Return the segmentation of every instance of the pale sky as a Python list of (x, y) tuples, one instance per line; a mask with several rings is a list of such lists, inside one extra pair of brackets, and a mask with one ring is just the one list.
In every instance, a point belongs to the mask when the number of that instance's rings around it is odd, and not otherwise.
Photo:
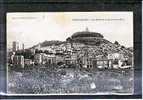
[(7, 40), (8, 46), (11, 45), (12, 41), (17, 41), (21, 43), (24, 43), (26, 47), (29, 47), (34, 45), (40, 42), (42, 42), (46, 40), (60, 40), (65, 41), (67, 37), (71, 36), (74, 33), (80, 31), (84, 31), (87, 26), (89, 29), (89, 31), (101, 33), (104, 37), (106, 39), (112, 42), (117, 41), (122, 45), (126, 46), (127, 47), (133, 46), (133, 13), (131, 12), (34, 12), (24, 13), (19, 12), (15, 13), (7, 13)]

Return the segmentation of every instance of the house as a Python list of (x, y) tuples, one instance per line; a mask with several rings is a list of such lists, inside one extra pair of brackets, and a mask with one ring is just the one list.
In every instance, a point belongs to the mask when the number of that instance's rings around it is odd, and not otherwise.
[(80, 57), (80, 61), (82, 65), (83, 68), (92, 68), (93, 66), (92, 58), (88, 58), (90, 57), (83, 55), (85, 56)]
[(64, 56), (62, 55), (56, 55), (55, 58), (56, 59), (55, 63), (58, 64), (60, 62), (64, 63)]
[[(36, 54), (34, 57), (34, 60), (35, 64), (52, 64), (56, 63), (56, 57), (57, 56), (53, 55), (48, 54), (50, 55), (43, 53), (38, 53), (40, 54)], [(60, 60), (62, 58), (57, 59)]]
[(31, 48), (33, 49), (30, 49), (31, 53), (34, 54), (35, 54), (35, 49)]
[(66, 65), (73, 64), (77, 64), (77, 57), (73, 56), (67, 56), (69, 57), (65, 57), (64, 60), (64, 61)]
[(38, 54), (35, 54), (34, 59), (35, 64), (42, 64), (42, 56), (39, 52)]
[(24, 68), (24, 56), (20, 55), (15, 55), (13, 58), (13, 65), (19, 67)]
[(55, 55), (47, 55), (45, 59), (46, 63), (49, 64), (55, 64), (56, 63), (56, 59)]
[(123, 60), (124, 59), (124, 55), (119, 53), (110, 53), (112, 54), (108, 54), (108, 59), (113, 59), (114, 60), (115, 59), (120, 60), (118, 59)]

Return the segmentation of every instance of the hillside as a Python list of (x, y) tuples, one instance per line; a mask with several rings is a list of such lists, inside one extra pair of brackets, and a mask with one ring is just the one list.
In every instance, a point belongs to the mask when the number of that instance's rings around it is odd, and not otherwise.
[[(105, 55), (118, 52), (119, 53), (121, 53), (127, 56), (132, 56), (132, 52), (134, 52), (128, 48), (125, 47), (119, 44), (113, 43), (112, 43), (109, 41), (105, 39), (94, 40), (90, 39), (87, 41), (83, 39), (79, 40), (81, 39), (78, 40), (70, 41), (71, 42), (67, 41), (45, 41), (41, 43), (40, 44), (40, 48), (43, 50), (45, 50), (45, 48), (50, 48), (51, 46), (55, 46), (54, 47), (62, 50), (64, 48), (69, 48), (69, 45), (71, 45), (71, 49), (73, 48), (75, 50), (81, 50), (81, 52), (83, 48), (88, 47), (88, 51), (93, 54), (96, 55), (103, 55), (101, 54)], [(34, 46), (31, 48), (36, 48), (38, 45), (38, 44)]]
[(120, 53), (126, 55), (124, 56), (128, 56), (132, 57), (133, 55), (133, 49), (132, 47), (128, 48), (127, 48), (119, 43), (117, 42), (119, 41), (115, 41), (115, 43), (113, 43), (104, 38), (104, 37), (101, 33), (95, 32), (90, 32), (87, 27), (87, 29), (85, 31), (77, 32), (73, 33), (73, 35), (67, 38), (66, 41), (60, 41), (56, 40), (50, 41), (45, 41), (32, 47), (32, 48), (36, 48), (35, 49), (40, 47), (41, 50), (61, 50), (65, 52), (66, 49), (68, 51), (75, 50), (77, 53), (82, 52), (83, 48), (88, 48), (88, 52), (89, 52), (94, 55), (96, 56), (99, 55), (107, 55), (113, 53)]

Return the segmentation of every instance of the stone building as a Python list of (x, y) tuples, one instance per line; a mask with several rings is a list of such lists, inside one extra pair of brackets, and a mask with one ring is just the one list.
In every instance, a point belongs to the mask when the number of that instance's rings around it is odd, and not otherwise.
[(20, 68), (24, 68), (24, 56), (20, 55), (15, 55), (13, 58), (13, 65)]
[(46, 59), (46, 63), (52, 65), (50, 64), (55, 64), (56, 62), (56, 57), (53, 55), (47, 55), (45, 61)]
[(14, 53), (16, 51), (19, 50), (19, 43), (15, 41), (13, 41), (12, 45), (12, 49)]

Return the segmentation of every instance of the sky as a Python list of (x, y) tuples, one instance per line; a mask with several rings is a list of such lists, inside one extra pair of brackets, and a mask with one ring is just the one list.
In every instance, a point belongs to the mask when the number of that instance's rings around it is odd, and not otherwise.
[(131, 12), (26, 12), (28, 13), (22, 12), (14, 12), (12, 13), (7, 13), (7, 39), (8, 47), (11, 46), (13, 41), (16, 41), (20, 43), (24, 43), (25, 47), (30, 47), (38, 43), (42, 42), (46, 40), (59, 40), (64, 41), (74, 33), (76, 32), (83, 31), (88, 27), (89, 31), (101, 33), (104, 37), (106, 39), (112, 42), (117, 41), (122, 45), (126, 46), (127, 47), (133, 47), (133, 13)]

